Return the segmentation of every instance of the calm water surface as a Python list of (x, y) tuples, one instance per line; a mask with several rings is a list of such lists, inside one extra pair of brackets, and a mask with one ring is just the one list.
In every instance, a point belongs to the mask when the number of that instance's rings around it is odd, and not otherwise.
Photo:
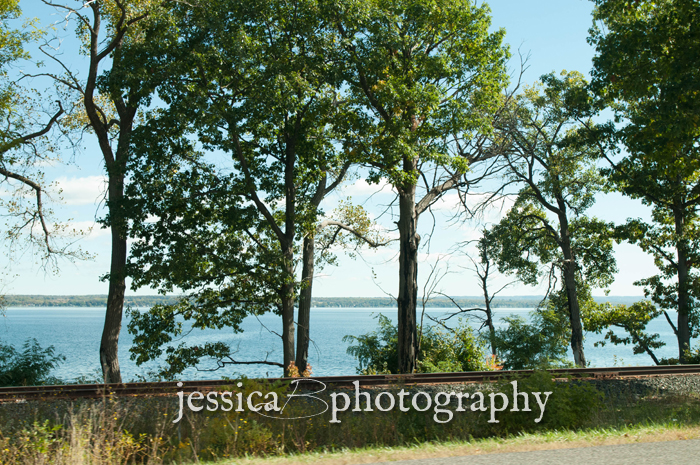
[[(104, 317), (104, 308), (35, 307), (31, 308), (8, 308), (4, 318), (0, 318), (0, 341), (19, 347), (29, 337), (36, 338), (43, 348), (52, 344), (58, 353), (65, 355), (68, 360), (52, 373), (62, 379), (72, 379), (82, 376), (95, 378), (99, 372), (98, 352)], [(389, 308), (314, 308), (311, 319), (311, 337), (313, 341), (309, 354), (314, 376), (322, 376), (354, 374), (358, 362), (345, 352), (349, 343), (341, 342), (344, 335), (360, 335), (376, 329), (376, 320), (372, 316), (381, 313), (396, 321), (396, 310)], [(269, 331), (281, 332), (281, 319), (272, 313), (257, 317), (248, 317), (243, 322), (244, 333), (235, 334), (229, 330), (195, 330), (182, 339), (189, 344), (202, 344), (208, 341), (221, 340), (230, 344), (237, 351), (233, 358), (240, 360), (259, 360), (282, 361), (281, 340)], [(618, 346), (592, 347), (602, 336), (588, 334), (585, 341), (586, 356), (593, 366), (634, 365), (653, 365), (648, 355), (633, 355), (631, 346)], [(274, 366), (231, 366), (215, 372), (190, 369), (180, 379), (212, 379), (243, 374), (249, 377), (277, 377), (281, 371)], [(128, 357), (132, 339), (124, 323), (120, 338), (119, 355), (123, 378), (131, 380), (155, 368), (159, 363), (138, 366)], [(658, 357), (677, 357), (675, 338), (668, 323), (661, 317), (651, 322), (648, 328), (651, 332), (658, 332), (668, 345), (656, 352)], [(496, 320), (512, 314), (527, 317), (531, 309), (501, 309), (495, 311)], [(427, 313), (435, 317), (446, 314), (448, 309), (428, 309)], [(213, 364), (198, 367), (202, 369), (213, 368)], [(670, 317), (675, 321), (676, 315), (671, 312)]]

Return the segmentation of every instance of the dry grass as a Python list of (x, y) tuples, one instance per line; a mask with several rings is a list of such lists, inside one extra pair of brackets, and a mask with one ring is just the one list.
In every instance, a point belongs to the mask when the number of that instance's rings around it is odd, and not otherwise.
[(203, 464), (209, 463), (219, 465), (235, 464), (240, 465), (292, 465), (296, 464), (333, 465), (364, 464), (382, 462), (460, 456), (562, 449), (598, 446), (694, 439), (700, 438), (700, 426), (685, 426), (664, 425), (660, 426), (626, 427), (620, 429), (606, 429), (576, 432), (525, 434), (503, 439), (495, 438), (476, 440), (466, 442), (427, 443), (409, 447), (377, 448), (368, 448), (356, 450), (346, 450), (328, 453), (312, 453), (281, 457), (251, 458), (242, 458), (213, 462), (199, 462)]
[[(639, 397), (638, 391), (619, 392), (601, 402), (599, 394), (590, 387), (567, 383), (551, 386), (551, 377), (535, 377), (523, 381), (522, 390), (530, 392), (555, 390), (541, 423), (535, 424), (527, 414), (502, 412), (499, 424), (487, 423), (487, 413), (472, 412), (456, 415), (450, 423), (435, 424), (432, 412), (402, 412), (345, 413), (340, 424), (331, 424), (329, 414), (304, 420), (283, 421), (264, 418), (250, 412), (186, 412), (178, 425), (171, 423), (177, 411), (177, 399), (172, 397), (124, 398), (71, 402), (63, 401), (0, 405), (0, 464), (49, 464), (94, 465), (183, 463), (258, 464), (318, 463), (323, 464), (367, 463), (396, 460), (579, 447), (700, 437), (700, 400), (696, 397)], [(289, 407), (292, 418), (308, 414), (308, 405), (302, 403)], [(267, 391), (272, 388), (252, 381), (241, 390)]]

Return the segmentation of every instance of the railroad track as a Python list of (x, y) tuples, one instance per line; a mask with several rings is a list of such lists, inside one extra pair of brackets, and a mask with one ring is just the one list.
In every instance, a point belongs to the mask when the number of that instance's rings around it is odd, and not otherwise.
[[(28, 400), (99, 398), (106, 396), (146, 396), (173, 395), (177, 392), (212, 391), (225, 387), (235, 386), (236, 381), (228, 380), (196, 380), (191, 381), (172, 382), (125, 383), (119, 384), (94, 384), (47, 386), (8, 387), (0, 388), (0, 402), (20, 402)], [(295, 387), (290, 383), (296, 380), (299, 389), (319, 389), (319, 381), (329, 388), (344, 388), (353, 387), (353, 382), (358, 381), (362, 387), (394, 385), (429, 385), (490, 382), (503, 378), (531, 374), (533, 370), (509, 371), (466, 372), (456, 373), (427, 373), (403, 375), (366, 375), (301, 378), (270, 378), (257, 381), (272, 383), (278, 381), (289, 384), (291, 389)], [(700, 374), (700, 365), (678, 365), (672, 366), (585, 368), (547, 370), (555, 378), (570, 377), (580, 379), (610, 379), (617, 378)]]

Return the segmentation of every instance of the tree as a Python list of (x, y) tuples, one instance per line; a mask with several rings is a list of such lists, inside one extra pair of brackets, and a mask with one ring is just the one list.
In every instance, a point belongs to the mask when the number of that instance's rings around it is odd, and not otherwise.
[(525, 283), (535, 285), (543, 273), (542, 268), (549, 268), (550, 281), (557, 273), (561, 276), (571, 328), (571, 345), (576, 365), (585, 367), (586, 363), (583, 347), (583, 333), (579, 297), (581, 280), (591, 286), (604, 287), (613, 281), (616, 266), (612, 253), (612, 226), (594, 218), (585, 216), (585, 211), (593, 204), (595, 195), (603, 187), (595, 163), (599, 156), (598, 146), (581, 135), (582, 126), (576, 122), (588, 102), (584, 80), (580, 73), (565, 73), (559, 78), (551, 74), (542, 77), (543, 87), (541, 91), (535, 86), (527, 89), (518, 101), (511, 118), (499, 129), (512, 141), (512, 150), (504, 156), (512, 181), (524, 186), (519, 193), (514, 205), (501, 222), (491, 230), (495, 241), (491, 246), (501, 271), (515, 273)]
[(66, 14), (66, 23), (75, 18), (76, 33), (83, 42), (81, 51), (87, 55), (86, 74), (84, 78), (62, 61), (60, 54), (48, 43), (40, 48), (49, 60), (60, 69), (60, 73), (40, 73), (35, 76), (47, 76), (53, 79), (75, 106), (72, 119), (75, 127), (82, 127), (96, 136), (107, 175), (107, 215), (103, 222), (104, 226), (109, 227), (112, 239), (110, 269), (106, 278), (109, 283), (107, 307), (99, 355), (105, 383), (121, 383), (121, 374), (118, 358), (118, 341), (121, 328), (125, 288), (128, 226), (123, 208), (124, 188), (127, 172), (126, 167), (131, 151), (131, 135), (138, 122), (138, 110), (149, 104), (152, 90), (159, 73), (150, 73), (148, 69), (124, 65), (125, 57), (123, 51), (125, 43), (140, 43), (150, 48), (162, 44), (162, 37), (146, 37), (138, 33), (137, 25), (149, 16), (157, 18), (160, 7), (157, 2), (110, 0), (98, 0), (82, 3), (75, 7), (46, 0), (41, 1)]
[(416, 314), (419, 235), (418, 218), (447, 192), (453, 189), (465, 190), (470, 184), (465, 177), (470, 165), (493, 155), (482, 136), (490, 132), (492, 119), (506, 82), (505, 63), (508, 53), (502, 42), (504, 30), (489, 33), (490, 20), (488, 7), (468, 0), (437, 0), (426, 2), (373, 0), (359, 3), (336, 3), (333, 12), (335, 25), (348, 67), (346, 101), (355, 111), (347, 122), (348, 134), (345, 143), (355, 159), (370, 168), (369, 182), (377, 182), (384, 177), (395, 188), (398, 198), (399, 261), (398, 336), (399, 372), (412, 373), (416, 367), (418, 343)]
[[(667, 317), (678, 339), (679, 359), (683, 364), (692, 337), (697, 335), (700, 328), (700, 313), (695, 302), (700, 295), (700, 276), (698, 272), (700, 243), (698, 208), (700, 200), (700, 84), (697, 79), (697, 58), (700, 51), (700, 4), (694, 0), (627, 1), (596, 0), (595, 23), (590, 32), (589, 42), (596, 47), (591, 86), (602, 107), (608, 106), (614, 110), (616, 123), (625, 123), (616, 128), (611, 122), (606, 128), (612, 136), (609, 177), (621, 192), (652, 207), (652, 223), (631, 219), (622, 231), (623, 236), (654, 256), (660, 274), (637, 282), (645, 288), (645, 295), (662, 309), (673, 309), (679, 312), (676, 325)], [(614, 159), (621, 143), (627, 154), (620, 160)]]
[[(283, 368), (295, 361), (294, 303), (298, 285), (295, 274), (298, 241), (305, 235), (303, 280), (307, 283), (302, 295), (304, 308), (309, 309), (315, 232), (321, 212), (320, 201), (342, 181), (349, 165), (333, 144), (332, 120), (337, 110), (336, 91), (340, 86), (332, 39), (324, 28), (319, 5), (314, 0), (288, 4), (262, 0), (258, 2), (205, 2), (192, 7), (184, 7), (176, 18), (183, 39), (161, 58), (177, 65), (177, 72), (158, 89), (167, 106), (151, 119), (149, 129), (139, 132), (138, 182), (132, 184), (139, 203), (134, 237), (144, 241), (134, 249), (134, 286), (149, 285), (193, 291), (193, 295), (173, 309), (195, 319), (195, 325), (233, 326), (234, 330), (246, 307), (254, 313), (274, 309), (282, 316)], [(205, 355), (224, 357), (227, 347), (219, 346), (184, 348), (177, 353), (191, 362)], [(225, 152), (231, 161), (207, 162), (205, 151)], [(300, 363), (304, 366), (309, 338), (305, 332)], [(161, 127), (174, 128), (167, 138), (155, 132)], [(150, 214), (159, 218), (158, 223), (141, 223)], [(174, 328), (173, 313), (168, 311), (168, 332)], [(187, 136), (195, 136), (202, 146), (196, 147), (188, 142)], [(144, 322), (140, 330), (154, 329), (155, 321)], [(300, 312), (307, 319), (298, 323), (308, 330), (308, 311)], [(161, 309), (153, 309), (152, 318), (160, 318)], [(177, 242), (187, 254), (172, 247)]]

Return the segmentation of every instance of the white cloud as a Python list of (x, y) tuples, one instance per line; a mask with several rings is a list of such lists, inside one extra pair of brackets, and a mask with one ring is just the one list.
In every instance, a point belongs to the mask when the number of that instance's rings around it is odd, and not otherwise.
[(106, 191), (106, 185), (107, 181), (104, 176), (86, 176), (88, 177), (74, 178), (59, 177), (56, 181), (57, 189), (61, 191), (61, 195), (66, 205), (83, 205), (96, 204), (103, 198)]
[(384, 194), (392, 194), (392, 187), (384, 177), (379, 184), (370, 184), (364, 179), (359, 179), (348, 185), (344, 185), (341, 189), (342, 194), (350, 196), (356, 196), (361, 197), (368, 196), (379, 193)]

